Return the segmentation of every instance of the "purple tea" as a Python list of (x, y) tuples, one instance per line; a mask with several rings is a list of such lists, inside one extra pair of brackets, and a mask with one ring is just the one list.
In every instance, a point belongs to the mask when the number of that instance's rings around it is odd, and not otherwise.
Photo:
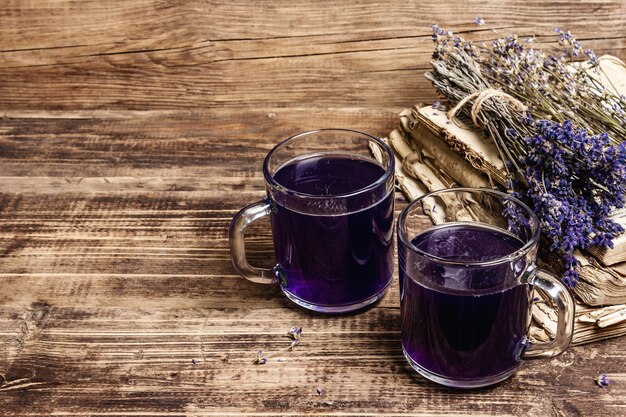
[(393, 193), (386, 192), (386, 185), (382, 183), (361, 196), (343, 198), (348, 194), (370, 187), (385, 174), (385, 169), (372, 160), (343, 154), (318, 154), (288, 162), (273, 175), (274, 180), (287, 189), (312, 196), (325, 196), (319, 200), (321, 214), (310, 214), (311, 202), (307, 201), (307, 207), (298, 207), (299, 202), (294, 197), (289, 204), (279, 201), (273, 201), (274, 210), (271, 219), (272, 230), (274, 238), (276, 259), (279, 264), (283, 291), (307, 303), (318, 305), (336, 306), (356, 304), (372, 298), (384, 291), (392, 278), (393, 266)]
[[(480, 266), (462, 265), (463, 261), (470, 262), (489, 261), (509, 255), (522, 248), (523, 244), (517, 237), (484, 225), (449, 223), (428, 230), (412, 239), (411, 243), (421, 251), (444, 260), (440, 262), (426, 260), (407, 267), (405, 253), (400, 253), (401, 310), (402, 318), (402, 343), (405, 353), (417, 366), (430, 373), (450, 380), (465, 380), (480, 379), (508, 373), (518, 366), (520, 352), (524, 344), (529, 324), (530, 293), (528, 285), (518, 283), (519, 274), (526, 266), (523, 261), (498, 263), (492, 266)], [(461, 262), (462, 266), (451, 264), (445, 264), (445, 260)]]

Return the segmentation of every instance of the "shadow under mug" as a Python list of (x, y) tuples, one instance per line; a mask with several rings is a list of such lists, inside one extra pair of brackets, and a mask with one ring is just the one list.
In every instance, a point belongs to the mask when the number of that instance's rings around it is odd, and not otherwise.
[[(263, 167), (267, 195), (265, 199), (246, 207), (236, 214), (231, 223), (229, 233), (231, 255), (234, 267), (242, 276), (256, 283), (278, 284), (286, 296), (297, 304), (311, 310), (327, 313), (344, 313), (365, 307), (383, 296), (392, 279), (393, 267), (394, 157), (388, 146), (379, 139), (365, 133), (346, 129), (322, 129), (298, 134), (275, 146), (266, 157)], [(253, 222), (266, 216), (270, 218), (277, 265), (272, 270), (252, 267), (245, 258), (244, 231)], [(379, 162), (371, 154), (376, 154), (383, 162)]]
[[(488, 189), (457, 188), (437, 191), (417, 199), (402, 211), (397, 222), (402, 345), (406, 359), (415, 370), (428, 379), (443, 385), (460, 388), (475, 388), (494, 384), (511, 376), (523, 359), (552, 357), (568, 349), (573, 333), (575, 304), (568, 290), (557, 277), (536, 267), (540, 230), (537, 216), (522, 202), (504, 193)], [(534, 290), (543, 291), (552, 301), (558, 313), (558, 321), (554, 339), (549, 342), (533, 344), (528, 338)]]

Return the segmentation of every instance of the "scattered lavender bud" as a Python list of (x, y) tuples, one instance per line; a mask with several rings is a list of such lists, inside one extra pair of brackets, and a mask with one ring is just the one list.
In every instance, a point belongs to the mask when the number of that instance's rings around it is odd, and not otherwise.
[(334, 404), (334, 402), (332, 401), (324, 401), (323, 404), (329, 406), (333, 406)]
[(325, 390), (319, 387), (318, 387), (317, 386), (316, 391), (318, 395), (318, 396), (322, 396), (324, 394)]
[(518, 132), (513, 128), (507, 128), (505, 131), (506, 136), (512, 138), (517, 136), (518, 134)]
[(532, 302), (537, 302), (541, 301), (541, 297), (534, 297), (532, 300)]
[(263, 351), (261, 350), (260, 349), (257, 353), (257, 355), (254, 361), (255, 364), (262, 365), (267, 363), (267, 359), (262, 356)]
[(198, 363), (195, 358), (191, 358), (193, 359), (191, 361), (193, 365), (197, 365)]
[(445, 105), (440, 102), (441, 101), (436, 100), (434, 102), (433, 100), (432, 107), (433, 109), (438, 110), (445, 111), (446, 109)]
[(606, 375), (605, 373), (602, 373), (594, 379), (596, 383), (599, 387), (603, 388), (609, 385), (610, 384), (610, 380), (609, 379)]
[(286, 336), (294, 340), (299, 340), (301, 337), (302, 331), (302, 327), (296, 328), (298, 327), (292, 327), (288, 332)]
[(474, 22), (476, 24), (480, 26), (484, 25), (485, 23), (484, 19), (480, 17), (475, 17)]
[[(278, 355), (282, 352), (289, 351), (293, 350), (294, 347), (300, 344), (301, 341), (302, 327), (292, 327), (285, 336), (290, 338), (292, 340), (291, 344), (287, 347), (280, 350), (267, 355), (263, 356), (263, 351), (261, 350), (258, 351), (254, 363), (261, 365), (266, 364), (269, 358), (274, 357)], [(279, 358), (276, 362), (284, 362), (284, 358)]]

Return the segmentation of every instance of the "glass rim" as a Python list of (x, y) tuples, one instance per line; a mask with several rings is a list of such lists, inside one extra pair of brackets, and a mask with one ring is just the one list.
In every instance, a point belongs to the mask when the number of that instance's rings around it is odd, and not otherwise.
[[(520, 200), (506, 193), (489, 188), (461, 187), (456, 188), (447, 188), (430, 192), (419, 197), (406, 206), (399, 215), (397, 222), (397, 237), (400, 242), (414, 253), (431, 261), (448, 265), (465, 266), (493, 266), (512, 261), (528, 254), (539, 242), (540, 230), (538, 217), (527, 205)], [(520, 249), (503, 256), (486, 261), (460, 261), (447, 259), (433, 255), (416, 247), (407, 236), (402, 227), (410, 210), (419, 203), (427, 198), (450, 192), (467, 192), (491, 194), (512, 201), (523, 208), (534, 222), (534, 229), (531, 236)], [(472, 223), (485, 224), (481, 222), (474, 222)]]
[[(275, 145), (266, 156), (263, 163), (263, 172), (264, 178), (267, 184), (285, 194), (308, 199), (318, 199), (325, 200), (335, 198), (347, 198), (359, 195), (372, 190), (387, 182), (394, 173), (395, 167), (395, 159), (392, 151), (388, 145), (379, 138), (367, 133), (353, 129), (339, 128), (323, 128), (303, 132), (293, 135)], [(359, 135), (375, 142), (386, 152), (389, 160), (389, 165), (385, 168), (385, 172), (374, 182), (364, 187), (354, 191), (327, 196), (304, 193), (293, 190), (277, 182), (270, 173), (269, 165), (271, 159), (274, 154), (298, 139), (315, 134), (324, 132), (347, 133), (351, 133)]]

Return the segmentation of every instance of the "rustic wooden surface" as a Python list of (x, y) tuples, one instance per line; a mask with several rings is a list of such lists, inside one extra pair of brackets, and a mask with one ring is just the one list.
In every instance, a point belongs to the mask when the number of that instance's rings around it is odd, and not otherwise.
[[(399, 341), (398, 290), (394, 287), (378, 305), (356, 316), (324, 317), (295, 308), (274, 288), (252, 284), (237, 276), (231, 267), (226, 234), (228, 223), (239, 208), (262, 197), (261, 159), (276, 141), (296, 132), (319, 127), (351, 127), (384, 136), (397, 122), (396, 113), (415, 102), (433, 100), (434, 92), (423, 77), (430, 55), (429, 24), (434, 21), (488, 40), (494, 33), (471, 22), (480, 15), (501, 33), (534, 34), (547, 43), (554, 40), (553, 27), (570, 28), (588, 47), (626, 59), (626, 5), (623, 1), (537, 2), (501, 1), (308, 2), (115, 0), (101, 1), (66, 0), (6, 1), (0, 5), (0, 394), (1, 416), (82, 415), (338, 415), (626, 416), (626, 339), (621, 338), (572, 349), (556, 359), (526, 363), (513, 378), (492, 388), (463, 392), (440, 388), (413, 373), (402, 357)], [(262, 367), (251, 363), (257, 350), (276, 351), (290, 343), (282, 334), (293, 325), (304, 327), (302, 345)], [(255, 263), (271, 264), (272, 250), (267, 224), (259, 224), (250, 232), (249, 253)], [(602, 390), (592, 380), (598, 372), (607, 372), (613, 384)]]

